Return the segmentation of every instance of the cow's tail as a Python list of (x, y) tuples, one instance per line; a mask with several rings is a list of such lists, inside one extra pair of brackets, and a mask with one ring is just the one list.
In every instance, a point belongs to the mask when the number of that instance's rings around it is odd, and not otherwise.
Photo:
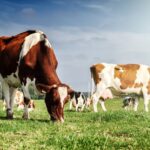
[(90, 87), (90, 99), (93, 94), (94, 92), (94, 82), (92, 70), (92, 66), (90, 69), (91, 76)]

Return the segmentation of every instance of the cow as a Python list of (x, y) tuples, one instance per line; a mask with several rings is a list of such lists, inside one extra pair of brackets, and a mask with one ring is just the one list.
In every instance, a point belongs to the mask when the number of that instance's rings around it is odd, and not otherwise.
[[(24, 101), (24, 97), (22, 92), (18, 90), (17, 90), (14, 97), (14, 105), (18, 106), (17, 107), (18, 112), (19, 110), (23, 110), (25, 105)], [(29, 112), (30, 111), (34, 110), (35, 106), (35, 104), (33, 100), (30, 100), (28, 107)], [(6, 103), (4, 99), (3, 104), (3, 110), (6, 110)]]
[[(144, 103), (145, 111), (148, 112), (148, 105), (150, 97), (150, 67), (146, 65), (138, 64), (115, 64), (99, 63), (101, 64), (96, 64), (91, 66), (90, 68), (92, 80), (94, 81), (95, 85), (95, 91), (92, 95), (93, 103), (93, 108), (96, 113), (97, 111), (97, 104), (102, 94), (106, 89), (110, 89), (114, 96), (115, 95), (120, 96), (133, 94), (139, 97), (143, 96), (144, 100)], [(138, 105), (138, 99), (135, 99), (134, 106), (134, 111), (137, 111)], [(105, 106), (104, 103), (103, 101), (103, 105)]]
[[(24, 101), (24, 97), (22, 92), (18, 90), (15, 95), (14, 101), (15, 102), (13, 103), (17, 105), (17, 109), (18, 111), (24, 109), (25, 104)], [(33, 100), (30, 100), (28, 106), (28, 110), (31, 111), (35, 109), (35, 104)]]
[(72, 106), (74, 106), (77, 112), (78, 111), (83, 111), (84, 108), (86, 104), (86, 98), (82, 92), (78, 92), (74, 91), (70, 96), (70, 101), (69, 110), (72, 110)]
[(4, 36), (0, 37), (0, 81), (2, 84), (4, 97), (6, 101), (6, 117), (9, 119), (13, 119), (13, 108), (14, 94), (19, 86), (21, 88), (24, 95), (24, 102), (25, 104), (23, 116), (24, 119), (29, 119), (28, 105), (31, 98), (29, 92), (29, 85), (32, 85), (37, 92), (45, 94), (45, 101), (48, 112), (52, 121), (57, 121), (64, 122), (64, 116), (63, 109), (65, 104), (69, 98), (69, 94), (73, 91), (68, 85), (62, 83), (59, 78), (56, 71), (58, 63), (52, 47), (46, 36), (42, 31), (33, 30), (29, 30), (16, 35), (8, 37), (9, 36)]
[(126, 110), (127, 110), (131, 107), (135, 107), (133, 106), (137, 103), (135, 103), (137, 100), (136, 101), (137, 97), (135, 96), (127, 96), (123, 98), (123, 106), (122, 107)]

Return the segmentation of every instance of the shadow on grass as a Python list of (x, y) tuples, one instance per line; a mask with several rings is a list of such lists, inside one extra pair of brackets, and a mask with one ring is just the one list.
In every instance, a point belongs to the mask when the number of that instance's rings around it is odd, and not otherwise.
[(46, 119), (31, 119), (33, 118), (29, 119), (25, 119), (17, 117), (12, 119), (8, 119), (4, 116), (0, 116), (0, 120), (4, 120), (13, 121), (26, 121), (39, 122), (43, 122), (47, 123), (48, 122), (53, 122), (49, 119), (50, 120)]
[(85, 113), (90, 112), (92, 111), (88, 109), (81, 111), (71, 110), (67, 109), (63, 112), (68, 112), (81, 113)]
[(4, 116), (0, 116), (0, 120), (9, 120)]

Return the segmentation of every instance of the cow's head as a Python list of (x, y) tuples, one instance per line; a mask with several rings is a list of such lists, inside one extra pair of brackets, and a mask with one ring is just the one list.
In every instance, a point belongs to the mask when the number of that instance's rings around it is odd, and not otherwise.
[(56, 85), (56, 84), (49, 86), (44, 85), (40, 84), (38, 84), (38, 88), (42, 89), (42, 91), (46, 92), (46, 95), (45, 100), (46, 106), (52, 121), (57, 121), (64, 122), (64, 105), (66, 104), (70, 97), (70, 95), (73, 91), (70, 87), (64, 84), (62, 84)]

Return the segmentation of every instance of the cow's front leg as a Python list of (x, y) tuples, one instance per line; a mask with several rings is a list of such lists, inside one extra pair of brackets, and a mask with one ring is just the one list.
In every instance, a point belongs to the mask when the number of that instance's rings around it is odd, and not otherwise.
[(134, 111), (137, 111), (138, 106), (139, 102), (137, 97), (136, 99), (135, 97), (134, 108), (133, 107)]
[(148, 98), (144, 98), (144, 107), (146, 112), (150, 111), (149, 110), (148, 108), (149, 100)]
[(103, 111), (107, 111), (106, 107), (105, 106), (105, 102), (102, 100), (100, 100), (101, 108), (102, 106)]
[(93, 105), (94, 112), (98, 112), (97, 107), (98, 99), (93, 93), (92, 97)]
[(24, 97), (24, 109), (23, 118), (25, 119), (29, 119), (30, 117), (29, 116), (29, 112), (28, 108), (30, 100), (29, 98)]
[(31, 97), (30, 99), (29, 89), (28, 91), (28, 86), (23, 86), (22, 89), (23, 89), (24, 97), (24, 109), (23, 118), (25, 119), (29, 119), (29, 112), (28, 107)]

